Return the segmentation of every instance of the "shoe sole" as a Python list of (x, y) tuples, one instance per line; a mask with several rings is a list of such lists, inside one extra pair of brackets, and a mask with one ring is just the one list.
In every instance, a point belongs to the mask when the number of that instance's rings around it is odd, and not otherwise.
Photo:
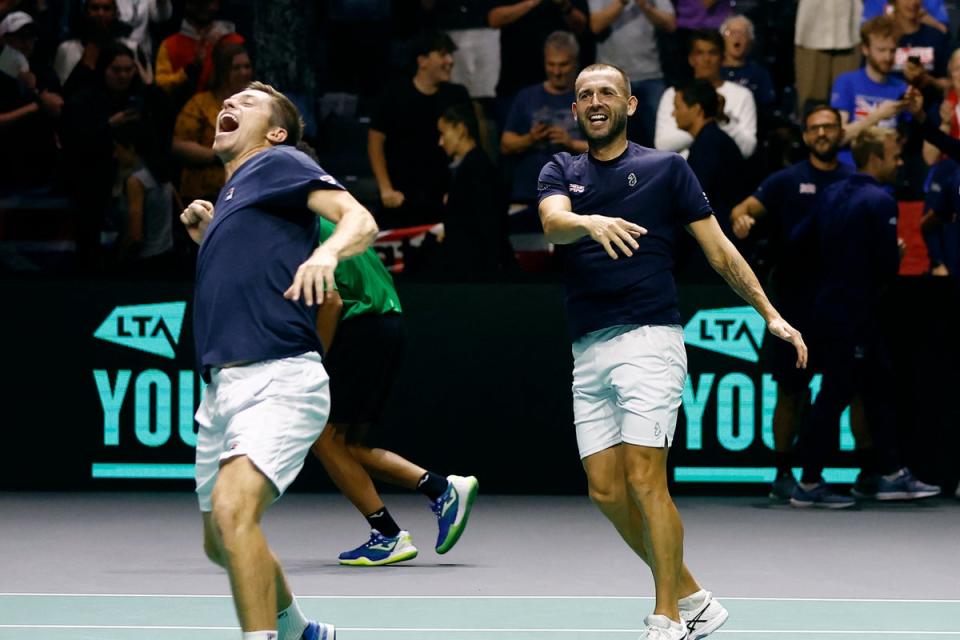
[(346, 566), (355, 566), (366, 567), (383, 566), (411, 560), (418, 556), (418, 549), (413, 549), (397, 556), (393, 556), (377, 561), (373, 561), (367, 558), (362, 558), (347, 560), (339, 559), (339, 564)]
[(939, 491), (902, 492), (895, 492), (883, 494), (879, 493), (876, 495), (876, 499), (882, 501), (902, 501), (922, 499), (938, 496), (941, 492)]
[(815, 508), (835, 510), (847, 508), (855, 506), (856, 502), (842, 503), (822, 503), (801, 501), (791, 498), (790, 501), (791, 506), (798, 508)]
[(729, 613), (725, 608), (721, 614), (717, 615), (711, 623), (693, 632), (688, 632), (688, 640), (698, 640), (707, 636), (719, 629), (726, 622), (729, 617)]
[(877, 499), (877, 493), (866, 493), (859, 491), (855, 489), (851, 489), (850, 494), (859, 499), (870, 500)]
[(473, 504), (478, 494), (479, 484), (474, 476), (470, 476), (464, 479), (470, 481), (470, 489), (466, 497), (463, 516), (459, 525), (452, 525), (447, 537), (442, 544), (435, 548), (438, 554), (445, 554), (453, 548), (463, 534), (469, 519)]

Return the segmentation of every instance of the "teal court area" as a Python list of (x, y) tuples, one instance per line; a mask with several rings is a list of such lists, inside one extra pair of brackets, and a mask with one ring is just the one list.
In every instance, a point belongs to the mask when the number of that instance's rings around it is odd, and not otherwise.
[[(341, 640), (419, 639), (470, 640), (536, 640), (548, 638), (602, 640), (637, 637), (639, 613), (652, 607), (652, 599), (599, 597), (427, 597), (423, 596), (301, 597), (306, 614), (338, 622)], [(0, 638), (14, 640), (29, 638), (56, 640), (130, 640), (175, 638), (185, 640), (234, 640), (239, 631), (230, 624), (233, 612), (229, 598), (220, 596), (75, 595), (5, 594), (0, 596)], [(932, 638), (959, 638), (960, 601), (766, 599), (726, 598), (732, 618), (716, 637), (732, 640), (764, 638), (826, 640), (888, 637), (909, 640)]]
[[(335, 555), (365, 539), (365, 523), (339, 495), (289, 494), (267, 516), (264, 528), (307, 615), (338, 625), (338, 640), (635, 640), (653, 606), (651, 577), (585, 497), (479, 496), (469, 528), (455, 549), (443, 556), (434, 553), (435, 520), (420, 497), (388, 494), (385, 499), (400, 523), (411, 531), (421, 554), (408, 564), (375, 569), (340, 567)], [(685, 521), (686, 561), (699, 581), (725, 603), (731, 614), (727, 624), (712, 637), (722, 640), (960, 639), (960, 504), (951, 499), (896, 505), (867, 504), (845, 512), (808, 512), (771, 504), (763, 498), (679, 498), (678, 505)], [(206, 560), (200, 547), (200, 521), (192, 496), (187, 492), (131, 494), (0, 494), (0, 640), (236, 640), (240, 637), (225, 574)]]

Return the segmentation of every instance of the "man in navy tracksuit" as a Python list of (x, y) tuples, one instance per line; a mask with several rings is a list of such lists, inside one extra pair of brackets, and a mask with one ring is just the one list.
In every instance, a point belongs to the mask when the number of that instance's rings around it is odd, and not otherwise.
[(792, 506), (842, 508), (854, 505), (854, 498), (833, 493), (821, 479), (825, 456), (834, 437), (841, 413), (856, 394), (861, 396), (873, 439), (881, 477), (876, 498), (883, 500), (911, 499), (936, 495), (941, 489), (918, 481), (900, 462), (895, 437), (893, 370), (882, 338), (879, 317), (881, 295), (897, 275), (900, 257), (897, 234), (898, 203), (881, 186), (893, 182), (901, 160), (895, 130), (872, 128), (859, 135), (853, 145), (853, 156), (859, 172), (828, 187), (814, 214), (797, 227), (792, 239), (811, 242), (812, 255), (819, 257), (822, 278), (814, 305), (814, 333), (823, 374), (822, 388), (813, 406), (810, 424), (801, 437), (798, 448), (804, 463), (802, 479), (790, 498)]

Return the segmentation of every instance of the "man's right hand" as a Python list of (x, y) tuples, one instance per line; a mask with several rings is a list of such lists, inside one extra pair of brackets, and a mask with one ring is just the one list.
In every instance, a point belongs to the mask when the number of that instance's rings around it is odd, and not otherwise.
[(625, 256), (629, 257), (633, 255), (633, 250), (639, 249), (639, 244), (636, 239), (646, 234), (646, 229), (634, 223), (618, 218), (613, 218), (600, 215), (590, 215), (586, 226), (592, 239), (602, 245), (610, 257), (616, 261), (619, 257), (615, 248), (619, 249)]
[(736, 208), (731, 214), (731, 219), (732, 229), (736, 237), (741, 240), (746, 239), (756, 222), (756, 219), (750, 215), (745, 213), (738, 213)]
[(187, 231), (191, 238), (198, 244), (202, 241), (205, 232), (214, 215), (214, 205), (208, 201), (202, 200), (194, 200), (184, 210), (180, 216), (180, 220), (185, 226)]
[(404, 203), (405, 197), (402, 192), (392, 189), (386, 189), (381, 192), (381, 200), (385, 208), (393, 209), (401, 207)]

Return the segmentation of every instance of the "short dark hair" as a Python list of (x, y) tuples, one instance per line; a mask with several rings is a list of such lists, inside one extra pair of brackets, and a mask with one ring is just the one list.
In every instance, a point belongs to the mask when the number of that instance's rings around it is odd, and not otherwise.
[(426, 56), (435, 51), (446, 53), (452, 53), (457, 50), (457, 46), (449, 35), (445, 32), (437, 30), (426, 30), (421, 32), (410, 41), (410, 55), (415, 63), (419, 56)]
[(885, 15), (881, 15), (868, 20), (862, 24), (860, 32), (862, 45), (869, 47), (871, 42), (871, 37), (876, 37), (897, 39), (896, 33), (897, 31), (896, 23), (893, 17)]
[(626, 92), (626, 96), (630, 96), (632, 92), (630, 78), (622, 69), (614, 65), (606, 63), (594, 63), (581, 70), (580, 74), (577, 76), (590, 72), (611, 70), (614, 71), (620, 75)]
[(693, 52), (694, 43), (698, 41), (705, 41), (714, 44), (718, 49), (721, 54), (723, 54), (725, 50), (725, 41), (719, 31), (715, 30), (697, 30), (692, 33), (689, 40), (688, 50), (688, 54)]
[(288, 97), (270, 85), (259, 81), (255, 81), (246, 86), (248, 90), (260, 91), (269, 95), (271, 99), (271, 109), (272, 113), (271, 124), (281, 127), (287, 131), (287, 137), (283, 144), (296, 147), (302, 138), (305, 125), (298, 109)]
[(817, 113), (827, 111), (832, 113), (835, 117), (838, 124), (842, 124), (842, 116), (838, 110), (827, 103), (813, 103), (806, 111), (803, 120), (805, 128), (810, 117)]
[(868, 164), (870, 157), (875, 156), (880, 158), (884, 158), (886, 140), (897, 135), (896, 130), (887, 128), (877, 127), (875, 126), (867, 129), (860, 133), (852, 143), (851, 148), (853, 158), (858, 169), (863, 169)]
[(703, 79), (696, 79), (677, 90), (682, 100), (688, 107), (692, 107), (696, 105), (700, 106), (706, 118), (716, 118), (719, 113), (719, 98), (715, 88), (709, 80)]
[(469, 136), (476, 142), (480, 140), (479, 125), (475, 108), (472, 102), (465, 102), (448, 106), (441, 115), (441, 119), (453, 125), (461, 124), (464, 125)]

